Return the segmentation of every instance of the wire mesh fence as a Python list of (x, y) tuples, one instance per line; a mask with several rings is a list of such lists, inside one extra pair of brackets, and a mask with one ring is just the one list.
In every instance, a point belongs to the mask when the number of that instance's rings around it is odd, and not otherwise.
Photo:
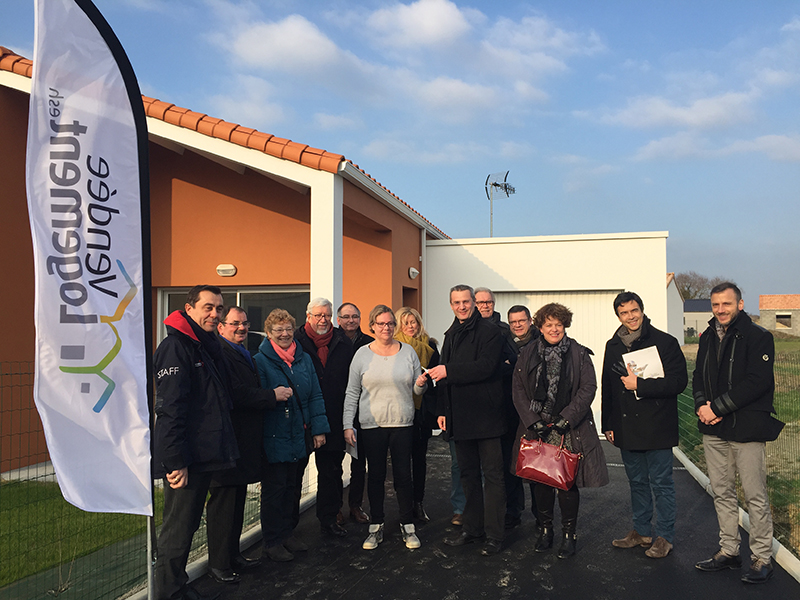
[[(767, 461), (767, 479), (774, 524), (774, 537), (800, 559), (800, 350), (781, 351), (779, 342), (775, 360), (775, 407), (778, 418), (786, 424), (777, 440), (767, 443), (766, 449)], [(691, 375), (694, 369), (694, 358), (690, 350), (687, 354), (690, 383), (688, 389), (679, 398), (679, 417), (680, 449), (707, 475), (701, 435), (698, 430), (691, 389)], [(743, 493), (737, 478), (737, 487), (740, 506), (746, 510)]]
[[(123, 598), (144, 587), (146, 578), (146, 519), (140, 516), (90, 513), (79, 510), (63, 500), (48, 459), (41, 424), (33, 400), (33, 363), (0, 363), (0, 600), (70, 598)], [(776, 354), (776, 386), (775, 405), (778, 417), (787, 424), (780, 437), (767, 445), (768, 483), (773, 513), (775, 538), (800, 558), (800, 349)], [(680, 447), (701, 470), (706, 471), (702, 444), (689, 388), (679, 399), (680, 429)], [(246, 507), (246, 528), (259, 522), (259, 485), (250, 485)], [(203, 556), (206, 551), (205, 522), (195, 536), (191, 560)], [(159, 524), (163, 506), (163, 496), (158, 486), (155, 491), (155, 513)], [(304, 493), (314, 493), (316, 483), (313, 468)], [(691, 350), (686, 353), (690, 376), (695, 366)]]

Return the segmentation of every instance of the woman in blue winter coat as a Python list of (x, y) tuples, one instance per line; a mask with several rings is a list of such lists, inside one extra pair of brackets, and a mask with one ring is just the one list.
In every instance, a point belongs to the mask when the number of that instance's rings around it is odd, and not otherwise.
[(262, 485), (261, 520), (265, 555), (272, 560), (282, 562), (294, 559), (293, 552), (307, 550), (307, 545), (292, 536), (299, 500), (296, 490), (302, 478), (308, 455), (305, 440), (305, 430), (310, 428), (314, 449), (323, 445), (330, 430), (326, 416), (324, 401), (312, 360), (294, 340), (295, 319), (284, 309), (274, 309), (265, 320), (265, 332), (268, 336), (260, 346), (255, 361), (262, 388), (272, 389), (278, 386), (289, 386), (293, 392), (292, 397), (273, 410), (265, 410), (264, 427), (264, 469)]

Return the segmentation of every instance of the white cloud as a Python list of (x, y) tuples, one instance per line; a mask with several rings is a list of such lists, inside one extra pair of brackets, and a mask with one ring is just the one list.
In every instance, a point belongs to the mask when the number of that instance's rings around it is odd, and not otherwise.
[(666, 159), (673, 160), (708, 155), (707, 143), (706, 139), (698, 138), (695, 134), (683, 131), (674, 135), (651, 141), (637, 151), (633, 158), (634, 160), (639, 161)]
[(493, 46), (513, 48), (524, 54), (533, 54), (541, 52), (545, 52), (562, 58), (576, 55), (591, 55), (605, 50), (605, 46), (595, 32), (582, 33), (567, 31), (555, 25), (554, 21), (538, 16), (528, 16), (516, 21), (503, 17), (498, 18), (495, 24), (488, 34), (487, 39)]
[(359, 119), (343, 115), (335, 115), (323, 113), (316, 113), (314, 116), (314, 121), (317, 127), (325, 131), (338, 130), (349, 130), (362, 128), (363, 124)]
[(730, 92), (716, 96), (701, 98), (680, 106), (669, 99), (656, 96), (640, 97), (630, 100), (627, 107), (616, 112), (602, 116), (600, 120), (605, 123), (637, 128), (674, 126), (678, 127), (707, 128), (729, 126), (750, 120), (752, 116), (751, 106), (756, 94)]
[(398, 3), (386, 8), (382, 8), (372, 13), (367, 19), (366, 26), (371, 34), (380, 44), (400, 48), (415, 48), (450, 44), (467, 34), (471, 28), (469, 21), (456, 4), (447, 0), (419, 0), (408, 5)]
[(262, 79), (250, 76), (240, 75), (236, 79), (232, 88), (228, 93), (214, 96), (209, 99), (215, 111), (215, 116), (233, 122), (245, 124), (249, 127), (255, 127), (267, 133), (274, 133), (274, 125), (286, 122), (287, 114), (283, 107), (279, 104), (268, 100), (274, 93), (274, 88)]
[(800, 32), (800, 17), (794, 17), (790, 22), (781, 27), (781, 31), (788, 32)]
[(550, 157), (551, 162), (563, 164), (583, 164), (589, 161), (587, 158), (582, 156), (571, 154), (564, 155), (559, 155)]
[(441, 118), (449, 122), (456, 122), (468, 119), (477, 112), (493, 108), (496, 104), (497, 98), (495, 90), (490, 87), (478, 84), (470, 84), (461, 80), (444, 77), (438, 77), (431, 81), (421, 83), (416, 90), (416, 99), (428, 109), (437, 112)]
[(485, 145), (473, 142), (459, 143), (449, 143), (440, 145), (432, 144), (425, 144), (424, 150), (420, 148), (417, 142), (390, 138), (372, 140), (362, 150), (365, 155), (372, 159), (383, 160), (389, 160), (395, 163), (420, 164), (458, 164), (468, 162), (492, 154), (492, 149)]
[(754, 85), (774, 87), (788, 87), (800, 81), (800, 74), (784, 70), (766, 68), (756, 72), (753, 83)]
[(524, 142), (506, 141), (500, 143), (499, 148), (500, 157), (514, 159), (521, 159), (529, 157), (535, 154), (535, 149), (531, 144)]
[(800, 162), (800, 136), (772, 135), (764, 135), (751, 140), (743, 140), (737, 141), (720, 150), (720, 154), (747, 153), (762, 153), (772, 160), (784, 162)]

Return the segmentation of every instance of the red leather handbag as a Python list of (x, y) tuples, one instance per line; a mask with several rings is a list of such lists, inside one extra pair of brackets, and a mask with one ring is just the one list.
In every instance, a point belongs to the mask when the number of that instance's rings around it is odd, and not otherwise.
[(532, 441), (523, 437), (520, 441), (520, 445), (516, 468), (516, 475), (520, 477), (566, 491), (571, 488), (574, 482), (580, 458), (580, 454), (570, 452), (564, 448), (564, 436), (562, 435), (560, 447), (545, 443), (541, 439)]

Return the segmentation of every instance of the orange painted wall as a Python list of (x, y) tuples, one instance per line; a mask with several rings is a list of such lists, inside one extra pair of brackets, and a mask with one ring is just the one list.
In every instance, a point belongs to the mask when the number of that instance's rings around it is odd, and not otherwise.
[(2, 211), (0, 230), (0, 255), (4, 260), (3, 273), (5, 297), (11, 304), (4, 343), (0, 345), (0, 449), (0, 473), (47, 460), (47, 453), (41, 422), (33, 403), (33, 365), (35, 344), (33, 255), (25, 186), (25, 160), (29, 95), (0, 86), (0, 204)]
[[(389, 240), (389, 258), (391, 262), (385, 269), (391, 273), (391, 282), (386, 281), (376, 290), (380, 280), (374, 283), (360, 269), (352, 267), (353, 261), (362, 260), (360, 256), (348, 256), (348, 252), (344, 251), (343, 278), (343, 297), (358, 304), (365, 313), (378, 302), (386, 303), (396, 310), (402, 306), (403, 296), (403, 286), (420, 290), (421, 282), (419, 277), (413, 281), (408, 274), (408, 269), (413, 266), (421, 271), (420, 254), (420, 231), (418, 227), (376, 200), (349, 182), (345, 181), (344, 188), (344, 215), (354, 215), (364, 226), (384, 231)], [(358, 301), (362, 296), (365, 300), (363, 307)], [(381, 299), (373, 301), (378, 295)]]
[[(188, 151), (180, 155), (151, 143), (151, 220), (153, 259), (153, 287), (191, 286), (200, 283), (229, 286), (310, 284), (310, 200), (308, 194), (301, 194), (250, 170), (240, 174)], [(218, 264), (233, 264), (239, 269), (235, 277), (220, 277), (215, 270)]]

